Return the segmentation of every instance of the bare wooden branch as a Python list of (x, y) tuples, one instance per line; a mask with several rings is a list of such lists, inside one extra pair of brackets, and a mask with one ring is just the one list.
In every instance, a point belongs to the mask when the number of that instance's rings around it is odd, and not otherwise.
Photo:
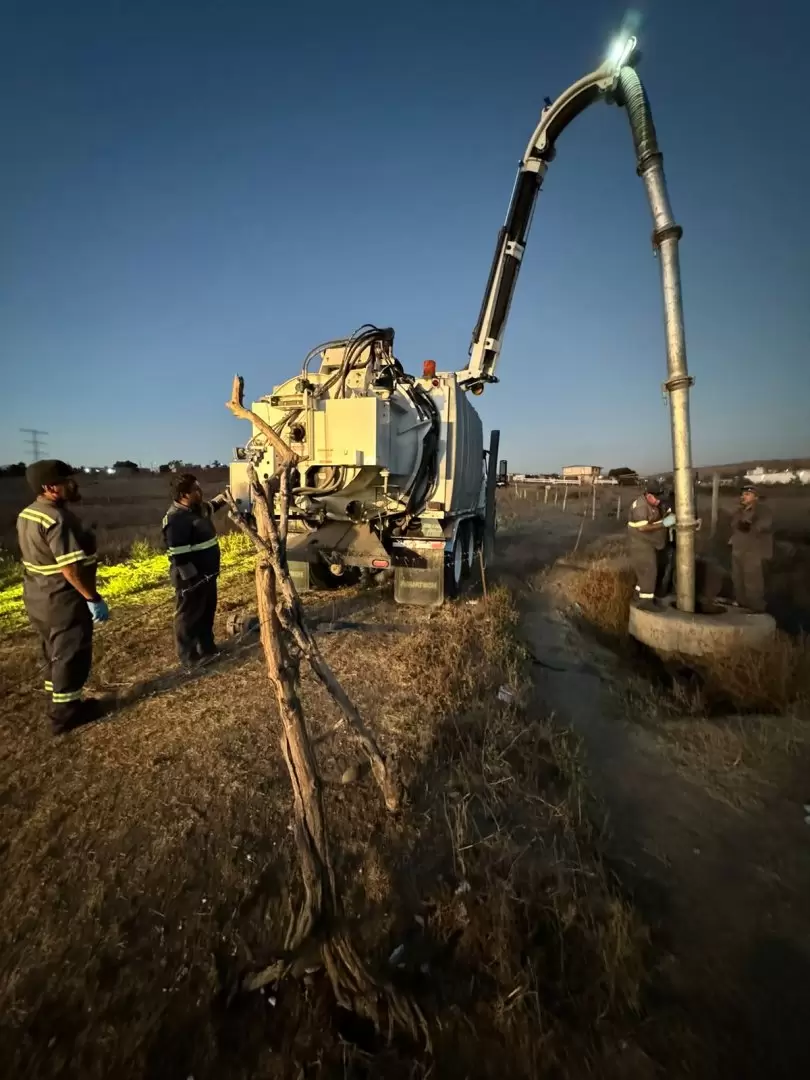
[[(268, 678), (274, 690), (282, 728), (281, 747), (293, 791), (294, 832), (304, 891), (303, 902), (290, 918), (282, 958), (244, 979), (243, 989), (255, 989), (294, 971), (293, 958), (300, 955), (309, 940), (317, 945), (338, 1003), (371, 1018), (379, 1029), (381, 1004), (385, 1010), (390, 1030), (396, 1025), (415, 1036), (421, 1031), (429, 1047), (429, 1034), (424, 1017), (416, 1004), (389, 985), (379, 985), (362, 962), (344, 926), (343, 908), (334, 873), (324, 810), (320, 778), (298, 690), (300, 661), (304, 658), (332, 696), (369, 759), (389, 811), (400, 807), (400, 790), (374, 738), (321, 653), (305, 620), (303, 609), (289, 573), (286, 556), (286, 541), (289, 518), (290, 472), (293, 456), (279, 464), (279, 520), (275, 520), (273, 486), (264, 487), (251, 467), (249, 474), (254, 491), (255, 529), (245, 520), (229, 491), (226, 495), (232, 520), (257, 548), (256, 579), (259, 625)], [(255, 421), (260, 420), (242, 406), (242, 379), (235, 380), (230, 411)]]
[(285, 464), (295, 464), (298, 459), (293, 451), (265, 420), (253, 411), (245, 407), (243, 403), (244, 393), (244, 380), (238, 373), (233, 379), (231, 398), (225, 405), (237, 418), (249, 421), (262, 432), (281, 460)]
[(386, 807), (391, 812), (399, 811), (402, 801), (401, 785), (393, 769), (382, 753), (376, 739), (364, 723), (357, 709), (324, 658), (316, 641), (306, 622), (299, 600), (288, 572), (283, 572), (278, 553), (280, 541), (276, 524), (269, 515), (266, 525), (270, 539), (266, 542), (246, 524), (231, 497), (231, 519), (269, 558), (276, 573), (276, 586), (283, 599), (276, 613), (281, 624), (290, 634), (301, 653), (310, 664), (315, 675), (332, 696), (367, 758), (373, 775), (383, 795)]
[(278, 530), (280, 542), (282, 546), (282, 558), (286, 563), (286, 545), (288, 532), (290, 489), (290, 466), (286, 465), (282, 470), (280, 476), (279, 499), (279, 523)]

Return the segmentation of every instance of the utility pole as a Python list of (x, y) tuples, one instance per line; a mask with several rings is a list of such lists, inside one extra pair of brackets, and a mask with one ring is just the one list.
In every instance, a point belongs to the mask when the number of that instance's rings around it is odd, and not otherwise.
[(32, 455), (32, 461), (37, 461), (41, 459), (41, 452), (44, 451), (43, 438), (48, 435), (48, 432), (38, 429), (31, 429), (21, 428), (20, 431), (28, 436), (24, 441), (30, 446)]

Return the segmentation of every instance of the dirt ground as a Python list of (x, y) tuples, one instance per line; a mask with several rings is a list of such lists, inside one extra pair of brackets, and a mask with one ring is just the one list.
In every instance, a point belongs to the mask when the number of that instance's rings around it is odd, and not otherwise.
[[(222, 663), (194, 679), (174, 671), (170, 601), (122, 608), (98, 634), (92, 690), (118, 695), (119, 705), (107, 720), (56, 741), (47, 732), (33, 640), (23, 631), (3, 640), (0, 681), (3, 698), (0, 803), (4, 891), (0, 897), (0, 1052), (11, 1075), (35, 1078), (318, 1077), (487, 1077), (504, 1068), (515, 1077), (643, 1075), (650, 1066), (638, 1040), (647, 933), (601, 858), (600, 841), (585, 814), (575, 744), (550, 724), (533, 698), (528, 660), (517, 637), (517, 613), (509, 594), (492, 583), (488, 603), (473, 593), (437, 613), (396, 607), (388, 590), (313, 596), (308, 603), (329, 660), (404, 776), (411, 800), (402, 815), (389, 817), (366, 773), (350, 784), (341, 779), (359, 757), (318, 685), (306, 677), (301, 690), (312, 725), (348, 926), (373, 971), (414, 995), (431, 1024), (432, 1052), (399, 1037), (390, 1045), (363, 1022), (335, 1008), (324, 973), (315, 969), (262, 994), (239, 992), (242, 978), (277, 957), (299, 888), (291, 834), (289, 786), (278, 749), (278, 725), (255, 642), (233, 640)], [(218, 620), (220, 638), (229, 612), (254, 610), (251, 573), (225, 582)]]
[[(802, 1021), (808, 1013), (810, 844), (800, 796), (809, 761), (802, 727), (791, 740), (766, 739), (748, 716), (732, 721), (759, 733), (737, 765), (730, 716), (684, 716), (645, 658), (584, 631), (568, 587), (602, 551), (621, 559), (621, 525), (607, 500), (594, 517), (506, 493), (501, 496), (497, 570), (487, 605), (473, 590), (437, 614), (395, 606), (387, 590), (312, 595), (307, 601), (328, 658), (407, 780), (410, 804), (396, 819), (385, 814), (369, 776), (341, 783), (359, 757), (318, 686), (307, 677), (301, 689), (315, 738), (348, 926), (375, 972), (413, 994), (431, 1023), (432, 1053), (397, 1036), (391, 1045), (335, 1005), (318, 968), (263, 994), (238, 992), (241, 977), (276, 957), (298, 886), (289, 821), (289, 789), (278, 749), (278, 727), (255, 642), (233, 640), (220, 664), (194, 679), (173, 669), (170, 602), (133, 604), (98, 633), (93, 688), (120, 697), (110, 719), (57, 741), (46, 732), (33, 640), (24, 632), (2, 640), (0, 684), (4, 702), (0, 756), (0, 847), (4, 887), (0, 900), (0, 1050), (10, 1075), (38, 1078), (302, 1078), (654, 1077), (801, 1076), (809, 1073)], [(236, 575), (224, 586), (217, 629), (232, 611), (253, 611), (252, 577)]]
[[(133, 476), (92, 474), (79, 476), (82, 500), (77, 509), (84, 522), (95, 527), (101, 557), (112, 560), (124, 559), (128, 554), (134, 541), (142, 541), (154, 545), (160, 544), (162, 519), (171, 500), (170, 487), (171, 475), (146, 473)], [(24, 478), (0, 478), (0, 552), (17, 553), (16, 520), (19, 511), (31, 502), (33, 496)], [(199, 470), (198, 475), (205, 491), (210, 498), (227, 484), (227, 470)]]
[[(806, 696), (789, 703), (780, 716), (707, 707), (708, 701), (690, 698), (639, 645), (590, 630), (578, 601), (584, 576), (622, 562), (622, 536), (604, 536), (576, 555), (564, 557), (521, 594), (522, 627), (533, 654), (542, 659), (535, 678), (543, 701), (561, 723), (581, 736), (589, 792), (606, 811), (609, 858), (653, 934), (647, 999), (655, 1001), (646, 1049), (658, 1060), (669, 1058), (665, 1075), (798, 1077), (810, 1074), (810, 1045), (805, 1034), (810, 1005), (810, 836), (803, 805), (810, 802), (810, 705)], [(807, 504), (786, 499), (776, 505), (777, 552), (769, 579), (771, 608), (789, 628), (806, 618), (810, 565), (807, 560), (808, 534), (800, 528)], [(554, 552), (560, 534), (547, 509), (539, 521), (524, 521), (509, 539), (505, 557), (512, 567), (529, 558), (531, 566)], [(807, 654), (801, 638), (784, 646), (793, 649), (807, 671)], [(715, 546), (701, 546), (721, 558), (725, 541), (722, 519)], [(664, 1015), (672, 1037), (656, 1053)]]

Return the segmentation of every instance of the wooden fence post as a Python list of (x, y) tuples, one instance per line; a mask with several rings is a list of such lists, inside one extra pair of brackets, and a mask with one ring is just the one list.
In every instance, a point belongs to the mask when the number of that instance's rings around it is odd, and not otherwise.
[(715, 537), (718, 522), (719, 504), (720, 477), (719, 473), (714, 473), (712, 479), (711, 525), (710, 534), (711, 538)]

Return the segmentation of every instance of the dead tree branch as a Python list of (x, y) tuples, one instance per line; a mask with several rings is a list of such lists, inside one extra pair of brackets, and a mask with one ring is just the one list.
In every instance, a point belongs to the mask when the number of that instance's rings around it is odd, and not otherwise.
[(266, 421), (253, 411), (245, 407), (243, 403), (244, 393), (244, 379), (236, 374), (233, 379), (231, 398), (225, 405), (237, 418), (248, 420), (262, 432), (280, 459), (280, 464), (295, 464), (298, 459), (291, 449)]
[(365, 967), (345, 930), (342, 904), (334, 873), (324, 812), (321, 782), (298, 690), (301, 659), (305, 659), (332, 696), (368, 758), (389, 810), (396, 810), (401, 803), (400, 789), (371, 733), (323, 657), (307, 625), (286, 561), (286, 537), (289, 518), (290, 470), (296, 458), (272, 428), (242, 405), (243, 382), (237, 375), (229, 407), (234, 414), (251, 420), (267, 437), (281, 459), (277, 472), (279, 479), (279, 516), (274, 515), (274, 492), (263, 486), (251, 468), (255, 529), (240, 512), (229, 492), (230, 517), (241, 531), (249, 536), (257, 551), (256, 578), (259, 625), (268, 678), (274, 690), (282, 726), (281, 747), (293, 790), (294, 832), (304, 891), (303, 903), (291, 917), (286, 936), (284, 958), (244, 980), (244, 989), (255, 989), (290, 972), (293, 960), (309, 941), (317, 943), (338, 1003), (372, 1018), (379, 1025), (379, 1007), (382, 1003), (390, 1022), (416, 1035), (420, 1030), (428, 1040), (426, 1024), (418, 1006), (389, 986), (380, 986)]
[[(263, 540), (261, 534), (248, 525), (229, 496), (230, 518), (269, 559), (275, 572), (275, 584), (283, 599), (277, 606), (276, 616), (280, 624), (291, 636), (301, 655), (307, 659), (314, 673), (330, 694), (340, 709), (349, 728), (367, 757), (373, 775), (383, 795), (386, 807), (392, 813), (400, 808), (402, 800), (401, 785), (390, 762), (384, 757), (374, 736), (364, 723), (357, 709), (324, 658), (316, 641), (304, 618), (303, 610), (281, 553), (283, 549), (279, 528), (270, 514), (266, 523), (267, 542)], [(261, 506), (264, 502), (264, 498), (257, 501), (257, 525)], [(289, 491), (282, 474), (281, 492)], [(254, 490), (263, 491), (253, 474)]]

